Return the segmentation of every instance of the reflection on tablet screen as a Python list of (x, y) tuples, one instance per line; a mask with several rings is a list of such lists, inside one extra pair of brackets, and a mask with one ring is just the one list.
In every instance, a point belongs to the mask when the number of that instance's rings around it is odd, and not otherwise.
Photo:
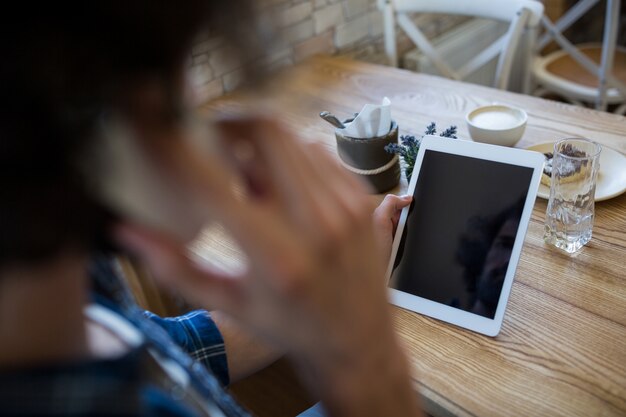
[(526, 167), (427, 150), (424, 155), (414, 194), (414, 198), (406, 224), (390, 283), (392, 288), (489, 318), (494, 318), (519, 225), (533, 170)]

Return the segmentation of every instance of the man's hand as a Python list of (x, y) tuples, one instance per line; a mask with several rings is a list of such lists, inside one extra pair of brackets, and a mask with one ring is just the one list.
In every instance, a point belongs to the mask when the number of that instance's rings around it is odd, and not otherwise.
[(376, 236), (378, 240), (381, 254), (384, 262), (388, 262), (391, 254), (392, 244), (402, 209), (408, 206), (412, 200), (412, 196), (408, 195), (403, 196), (399, 196), (388, 194), (381, 203), (375, 210), (373, 214), (373, 219)]
[[(416, 394), (412, 391), (406, 361), (394, 333), (383, 278), (385, 265), (379, 254), (379, 244), (373, 227), (367, 189), (358, 179), (349, 174), (318, 144), (303, 144), (274, 122), (263, 119), (224, 122), (219, 126), (223, 139), (223, 158), (202, 155), (183, 141), (163, 141), (151, 150), (155, 159), (181, 190), (200, 197), (213, 217), (227, 228), (245, 252), (248, 262), (247, 270), (237, 275), (226, 275), (193, 262), (183, 244), (155, 231), (128, 224), (117, 228), (116, 235), (120, 242), (140, 255), (164, 283), (175, 287), (194, 303), (226, 312), (285, 348), (302, 367), (302, 374), (325, 403), (331, 415), (418, 415)], [(235, 180), (241, 186), (237, 192), (232, 185)]]

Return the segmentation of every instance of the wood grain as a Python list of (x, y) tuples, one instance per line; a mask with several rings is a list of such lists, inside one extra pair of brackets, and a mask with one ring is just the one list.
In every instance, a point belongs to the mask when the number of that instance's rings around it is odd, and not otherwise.
[[(626, 194), (597, 204), (593, 240), (576, 256), (567, 255), (545, 244), (542, 239), (546, 202), (538, 198), (535, 205), (501, 333), (495, 338), (486, 337), (394, 307), (398, 333), (411, 358), (416, 384), (428, 411), (435, 415), (517, 416), (521, 415), (606, 416), (626, 416)], [(626, 154), (626, 118), (546, 100), (410, 72), (335, 58), (316, 57), (280, 78), (280, 83), (263, 91), (260, 96), (231, 95), (210, 103), (203, 110), (212, 115), (233, 115), (261, 107), (275, 114), (306, 140), (320, 141), (336, 156), (333, 128), (316, 115), (323, 109), (347, 117), (367, 103), (380, 102), (385, 95), (393, 102), (393, 116), (398, 122), (402, 134), (420, 134), (429, 122), (436, 121), (439, 126), (458, 125), (460, 137), (469, 137), (463, 116), (474, 107), (496, 101), (520, 107), (529, 113), (528, 127), (518, 147), (570, 137), (587, 137)], [(205, 235), (198, 245), (200, 253), (208, 254), (212, 261), (225, 267), (241, 264), (239, 251), (223, 229)], [(394, 192), (401, 193), (407, 187), (404, 180)], [(372, 196), (373, 203), (380, 201), (383, 196)]]

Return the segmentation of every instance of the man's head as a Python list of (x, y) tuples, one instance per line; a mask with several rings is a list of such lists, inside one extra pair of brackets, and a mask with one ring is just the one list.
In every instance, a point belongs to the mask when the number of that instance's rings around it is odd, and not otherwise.
[(200, 31), (211, 30), (211, 34), (228, 32), (236, 39), (233, 23), (243, 1), (219, 2), (196, 0), (177, 2), (150, 0), (133, 0), (125, 2), (70, 2), (18, 3), (0, 18), (2, 60), (0, 64), (0, 195), (0, 268), (10, 265), (44, 260), (67, 248), (86, 252), (106, 243), (106, 231), (116, 215), (99, 197), (92, 180), (99, 175), (99, 165), (84, 164), (109, 120), (123, 120), (133, 126), (147, 142), (158, 134), (174, 141), (184, 112), (184, 71), (193, 41)]

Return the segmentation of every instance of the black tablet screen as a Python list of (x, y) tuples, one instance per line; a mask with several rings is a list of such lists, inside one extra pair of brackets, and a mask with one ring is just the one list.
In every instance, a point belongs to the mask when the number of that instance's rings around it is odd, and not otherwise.
[(404, 230), (389, 287), (424, 298), (490, 318), (494, 317), (533, 172), (532, 168), (427, 150), (424, 156), (414, 194), (414, 198)]

